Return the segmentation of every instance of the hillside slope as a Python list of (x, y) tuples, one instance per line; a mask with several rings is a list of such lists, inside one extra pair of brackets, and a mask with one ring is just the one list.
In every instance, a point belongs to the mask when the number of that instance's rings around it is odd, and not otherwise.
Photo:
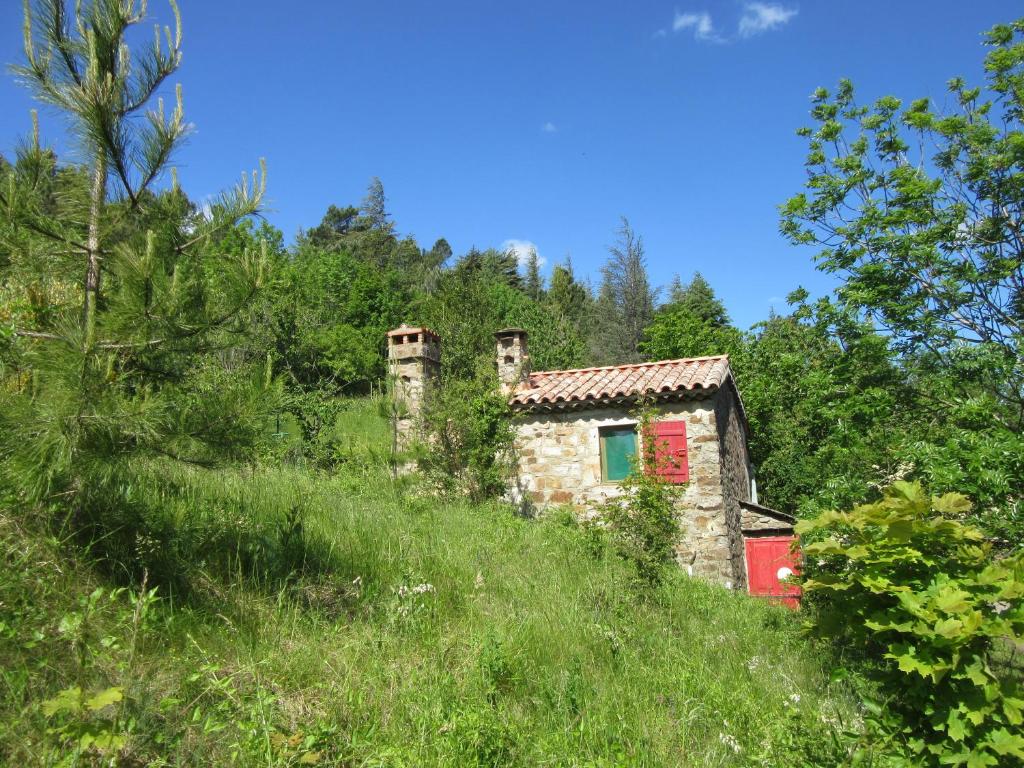
[[(829, 764), (830, 728), (849, 717), (788, 612), (675, 574), (656, 594), (638, 595), (621, 563), (593, 536), (564, 519), (523, 520), (499, 505), (474, 506), (437, 500), (413, 478), (392, 482), (382, 460), (388, 431), (369, 402), (359, 402), (339, 425), (350, 458), (334, 477), (294, 468), (216, 471), (158, 466), (133, 467), (137, 507), (123, 512), (142, 533), (119, 537), (116, 530), (92, 545), (92, 561), (9, 506), (0, 515), (0, 546), (6, 566), (0, 579), (0, 651), (4, 684), (0, 696), (0, 761), (4, 764), (85, 764), (118, 751), (123, 765), (263, 765), (412, 766), (429, 765), (692, 766)], [(146, 600), (138, 595), (143, 578), (156, 595)]]

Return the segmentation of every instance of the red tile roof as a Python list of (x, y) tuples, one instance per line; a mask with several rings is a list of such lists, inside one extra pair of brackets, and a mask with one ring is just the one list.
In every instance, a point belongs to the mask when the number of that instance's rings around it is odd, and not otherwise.
[(522, 409), (534, 407), (568, 407), (603, 404), (610, 401), (635, 399), (644, 396), (664, 397), (668, 396), (709, 395), (716, 391), (730, 376), (728, 356), (694, 358), (585, 369), (534, 372), (513, 391), (509, 402), (511, 406)]

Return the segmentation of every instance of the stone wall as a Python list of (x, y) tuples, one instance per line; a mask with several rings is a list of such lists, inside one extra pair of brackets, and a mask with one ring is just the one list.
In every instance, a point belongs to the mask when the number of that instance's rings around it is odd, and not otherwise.
[(742, 533), (742, 510), (740, 502), (749, 502), (751, 498), (750, 462), (745, 430), (737, 399), (731, 386), (725, 385), (716, 395), (716, 421), (719, 435), (720, 453), (720, 470), (725, 522), (728, 533), (731, 567), (735, 588), (745, 590), (747, 586), (744, 544)]
[(744, 534), (760, 534), (764, 535), (773, 534), (791, 535), (793, 531), (793, 521), (770, 514), (766, 508), (751, 505), (741, 507), (741, 527)]
[[(573, 505), (584, 515), (593, 515), (600, 504), (621, 494), (621, 484), (602, 482), (599, 428), (635, 424), (627, 406), (552, 413), (527, 413), (517, 416), (515, 446), (519, 469), (514, 494), (531, 502), (540, 509), (561, 504)], [(682, 420), (686, 421), (690, 483), (678, 501), (682, 541), (677, 550), (679, 564), (690, 573), (732, 587), (736, 582), (721, 482), (720, 440), (714, 399), (705, 399), (662, 405), (658, 410), (663, 420)]]

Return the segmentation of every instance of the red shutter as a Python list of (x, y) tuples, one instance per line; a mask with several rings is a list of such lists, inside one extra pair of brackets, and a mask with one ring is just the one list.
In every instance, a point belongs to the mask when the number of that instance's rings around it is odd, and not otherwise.
[(662, 421), (654, 423), (655, 456), (658, 475), (673, 483), (688, 483), (688, 457), (686, 433), (686, 424), (682, 421)]

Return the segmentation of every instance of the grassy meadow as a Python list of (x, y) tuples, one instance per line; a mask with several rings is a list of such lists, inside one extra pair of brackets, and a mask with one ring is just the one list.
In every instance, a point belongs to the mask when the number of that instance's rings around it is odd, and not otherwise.
[(595, 534), (558, 515), (527, 521), (500, 504), (474, 505), (437, 499), (414, 476), (393, 480), (386, 462), (388, 429), (372, 400), (354, 401), (339, 423), (350, 456), (333, 476), (300, 467), (213, 470), (158, 464), (133, 467), (130, 514), (139, 533), (124, 539), (112, 528), (83, 551), (9, 507), (0, 515), (0, 546), (5, 564), (0, 577), (0, 763), (7, 765), (101, 765), (120, 746), (120, 765), (365, 766), (649, 766), (828, 765), (833, 757), (832, 731), (851, 722), (851, 710), (799, 632), (799, 616), (675, 573), (653, 594), (639, 594), (626, 569)]

